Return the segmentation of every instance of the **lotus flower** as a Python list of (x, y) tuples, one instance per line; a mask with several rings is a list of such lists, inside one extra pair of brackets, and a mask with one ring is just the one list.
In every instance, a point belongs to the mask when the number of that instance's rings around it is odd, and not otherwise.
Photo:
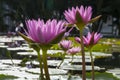
[(62, 49), (66, 51), (67, 50), (71, 48), (72, 46), (72, 41), (68, 40), (62, 40), (59, 44), (59, 45)]
[[(63, 36), (64, 36), (65, 30), (66, 32), (66, 27), (64, 27), (65, 22), (61, 21), (58, 21), (54, 19), (53, 20), (49, 20), (45, 23), (43, 20), (37, 19), (39, 20), (30, 20), (26, 21), (26, 23), (28, 31), (26, 31), (27, 37), (27, 38), (36, 43), (42, 44), (43, 45), (44, 44), (57, 43), (58, 40), (59, 42), (59, 38)], [(24, 36), (23, 37), (24, 39)]]
[(75, 18), (77, 18), (76, 15), (78, 12), (79, 14), (80, 21), (81, 19), (83, 23), (86, 24), (90, 21), (92, 14), (92, 8), (89, 6), (84, 8), (83, 6), (79, 7), (75, 7), (77, 8), (72, 7), (72, 9), (68, 9), (68, 11), (65, 10), (64, 14), (66, 19), (69, 23), (74, 24), (78, 23), (77, 19)]
[[(94, 44), (98, 44), (97, 43), (102, 36), (101, 34), (96, 32), (95, 34), (93, 31), (92, 35), (89, 31), (88, 34), (86, 37), (84, 35), (83, 38), (84, 46), (86, 47), (96, 45)], [(76, 37), (75, 40), (79, 43), (81, 43), (81, 39), (78, 37)]]
[[(40, 72), (40, 80), (43, 80), (44, 78), (44, 76), (45, 74), (45, 80), (50, 80), (49, 71), (48, 72), (47, 57), (47, 51), (52, 45), (50, 44), (55, 44), (59, 42), (62, 38), (63, 37), (66, 30), (66, 26), (65, 28), (64, 26), (66, 22), (60, 21), (54, 20), (56, 19), (50, 20), (49, 19), (46, 23), (42, 20), (38, 19), (39, 20), (30, 20), (26, 21), (27, 29), (27, 31), (25, 31), (27, 36), (26, 36), (23, 34), (19, 32), (18, 32), (20, 35), (21, 36), (27, 41), (30, 43), (37, 43), (34, 45), (35, 44), (31, 45), (30, 46), (38, 53), (38, 57), (40, 70), (41, 74)], [(40, 47), (42, 51), (42, 58), (40, 55)], [(44, 74), (43, 76), (43, 71), (44, 69)], [(42, 66), (43, 65), (45, 66)]]
[(72, 47), (72, 48), (67, 50), (67, 53), (73, 55), (80, 52), (81, 51), (80, 47)]

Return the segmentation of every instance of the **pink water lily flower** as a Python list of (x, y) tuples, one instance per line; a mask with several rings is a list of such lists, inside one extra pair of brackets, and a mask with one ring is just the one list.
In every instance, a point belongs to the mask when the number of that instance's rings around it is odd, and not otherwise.
[(72, 48), (72, 41), (68, 40), (62, 40), (59, 44), (59, 45), (62, 49), (66, 51), (67, 50), (71, 48)]
[[(84, 46), (87, 47), (92, 46), (96, 44), (97, 44), (97, 43), (99, 40), (100, 38), (101, 40), (102, 36), (101, 34), (96, 32), (94, 33), (95, 32), (92, 33), (88, 32), (88, 35), (85, 37), (84, 35), (83, 38)], [(76, 37), (75, 40), (79, 43), (81, 43), (81, 39), (78, 37)]]
[(90, 6), (86, 7), (80, 6), (82, 7), (75, 7), (77, 8), (72, 7), (72, 9), (68, 9), (68, 10), (69, 11), (65, 10), (64, 14), (67, 21), (72, 24), (76, 24), (77, 23), (76, 14), (78, 12), (80, 16), (79, 18), (83, 20), (81, 21), (85, 24), (89, 23), (87, 22), (90, 21), (92, 14), (92, 8)]
[(81, 50), (81, 48), (79, 47), (72, 47), (72, 48), (67, 50), (67, 54), (69, 54), (73, 55), (80, 52)]
[(54, 19), (53, 20), (49, 20), (45, 23), (43, 20), (37, 19), (39, 20), (30, 20), (26, 21), (27, 29), (29, 30), (26, 31), (27, 37), (33, 41), (34, 42), (41, 44), (48, 44), (52, 42), (52, 41), (55, 42), (52, 40), (59, 38), (61, 34), (65, 35), (62, 33), (65, 33), (66, 29), (66, 27), (64, 27), (65, 22), (61, 21), (58, 21)]

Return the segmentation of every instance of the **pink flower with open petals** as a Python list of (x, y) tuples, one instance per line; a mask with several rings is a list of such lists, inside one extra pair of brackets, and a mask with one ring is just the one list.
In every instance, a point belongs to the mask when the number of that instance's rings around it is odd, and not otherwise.
[(69, 54), (73, 55), (80, 52), (81, 51), (80, 47), (72, 47), (72, 48), (67, 50), (67, 54)]
[[(98, 39), (101, 39), (102, 35), (101, 34), (96, 32), (95, 34), (94, 32), (92, 33), (88, 32), (88, 35), (85, 37), (84, 35), (83, 38), (84, 46), (87, 47), (92, 46), (96, 44), (98, 44), (96, 43), (100, 40)], [(79, 43), (81, 43), (81, 39), (78, 37), (76, 37), (75, 40)]]
[(34, 42), (41, 44), (48, 44), (52, 42), (52, 41), (55, 42), (53, 40), (59, 37), (61, 36), (59, 35), (63, 34), (63, 36), (64, 36), (63, 32), (64, 34), (66, 30), (66, 27), (64, 27), (65, 22), (61, 21), (58, 21), (54, 19), (53, 20), (49, 20), (45, 23), (43, 20), (37, 19), (39, 20), (30, 20), (26, 21), (26, 23), (28, 31), (26, 31), (26, 33), (29, 39), (30, 39)]
[(72, 9), (68, 9), (68, 10), (69, 11), (65, 10), (64, 14), (67, 21), (72, 24), (76, 24), (77, 23), (76, 14), (78, 12), (80, 16), (80, 19), (82, 19), (82, 21), (85, 25), (86, 24), (90, 21), (92, 14), (92, 8), (90, 6), (86, 7), (80, 6), (82, 7), (75, 7), (77, 8), (72, 7)]
[(62, 40), (59, 44), (59, 45), (62, 49), (66, 51), (67, 50), (71, 48), (72, 48), (72, 41), (68, 40)]

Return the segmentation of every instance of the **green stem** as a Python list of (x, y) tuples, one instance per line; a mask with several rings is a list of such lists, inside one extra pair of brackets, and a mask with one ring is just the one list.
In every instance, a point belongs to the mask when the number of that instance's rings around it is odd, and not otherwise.
[(86, 70), (85, 57), (84, 49), (83, 38), (83, 34), (82, 36), (83, 33), (81, 29), (80, 31), (80, 35), (81, 43), (81, 47), (82, 59), (82, 80), (86, 80)]
[(46, 80), (50, 80), (50, 77), (48, 69), (47, 60), (47, 49), (43, 48), (45, 49), (42, 49), (43, 55), (42, 53), (43, 57), (42, 56), (43, 59), (44, 69)]
[(92, 51), (91, 48), (89, 48), (91, 60), (92, 72), (92, 80), (94, 80), (94, 63), (92, 55)]
[(13, 65), (14, 66), (15, 66), (14, 61), (13, 63), (12, 57), (9, 50), (8, 52), (7, 50), (7, 54), (11, 61)]
[(44, 80), (43, 69), (42, 63), (42, 59), (40, 53), (40, 51), (37, 51), (38, 56), (39, 64), (40, 71), (39, 80)]
[(72, 55), (72, 58), (70, 62), (72, 65), (74, 55)]
[(59, 68), (64, 61), (65, 55), (65, 54), (64, 52), (61, 63), (59, 64), (57, 68)]

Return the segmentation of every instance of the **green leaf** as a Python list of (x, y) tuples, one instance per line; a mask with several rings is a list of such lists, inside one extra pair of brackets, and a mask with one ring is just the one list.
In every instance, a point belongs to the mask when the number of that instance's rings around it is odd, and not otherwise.
[(30, 47), (37, 51), (41, 50), (40, 49), (40, 47), (39, 43), (36, 43), (34, 42), (26, 36), (20, 32), (18, 32), (19, 35), (27, 41)]
[(85, 26), (86, 25), (82, 19), (82, 17), (77, 10), (76, 15), (76, 19), (77, 21), (76, 25), (79, 29), (81, 32)]
[(92, 23), (98, 20), (102, 15), (100, 15), (96, 17), (91, 19), (89, 22), (90, 23)]
[(0, 80), (13, 80), (18, 78), (19, 77), (8, 75), (0, 74)]
[(55, 59), (55, 57), (58, 58), (63, 58), (64, 54), (60, 52), (57, 53), (49, 54), (50, 53), (46, 54), (50, 57), (54, 57)]
[(116, 41), (115, 44), (120, 45), (120, 41)]
[(83, 23), (83, 21), (81, 17), (81, 16), (77, 10), (76, 15), (77, 24), (78, 23)]
[[(100, 72), (95, 72), (95, 80), (120, 80), (116, 77), (111, 73), (101, 72)], [(91, 73), (89, 72), (86, 73), (87, 78), (91, 79)]]
[(33, 41), (26, 36), (20, 32), (17, 33), (28, 42), (33, 43)]
[(113, 46), (112, 45), (106, 44), (97, 44), (92, 47), (92, 51), (104, 51), (109, 49)]

